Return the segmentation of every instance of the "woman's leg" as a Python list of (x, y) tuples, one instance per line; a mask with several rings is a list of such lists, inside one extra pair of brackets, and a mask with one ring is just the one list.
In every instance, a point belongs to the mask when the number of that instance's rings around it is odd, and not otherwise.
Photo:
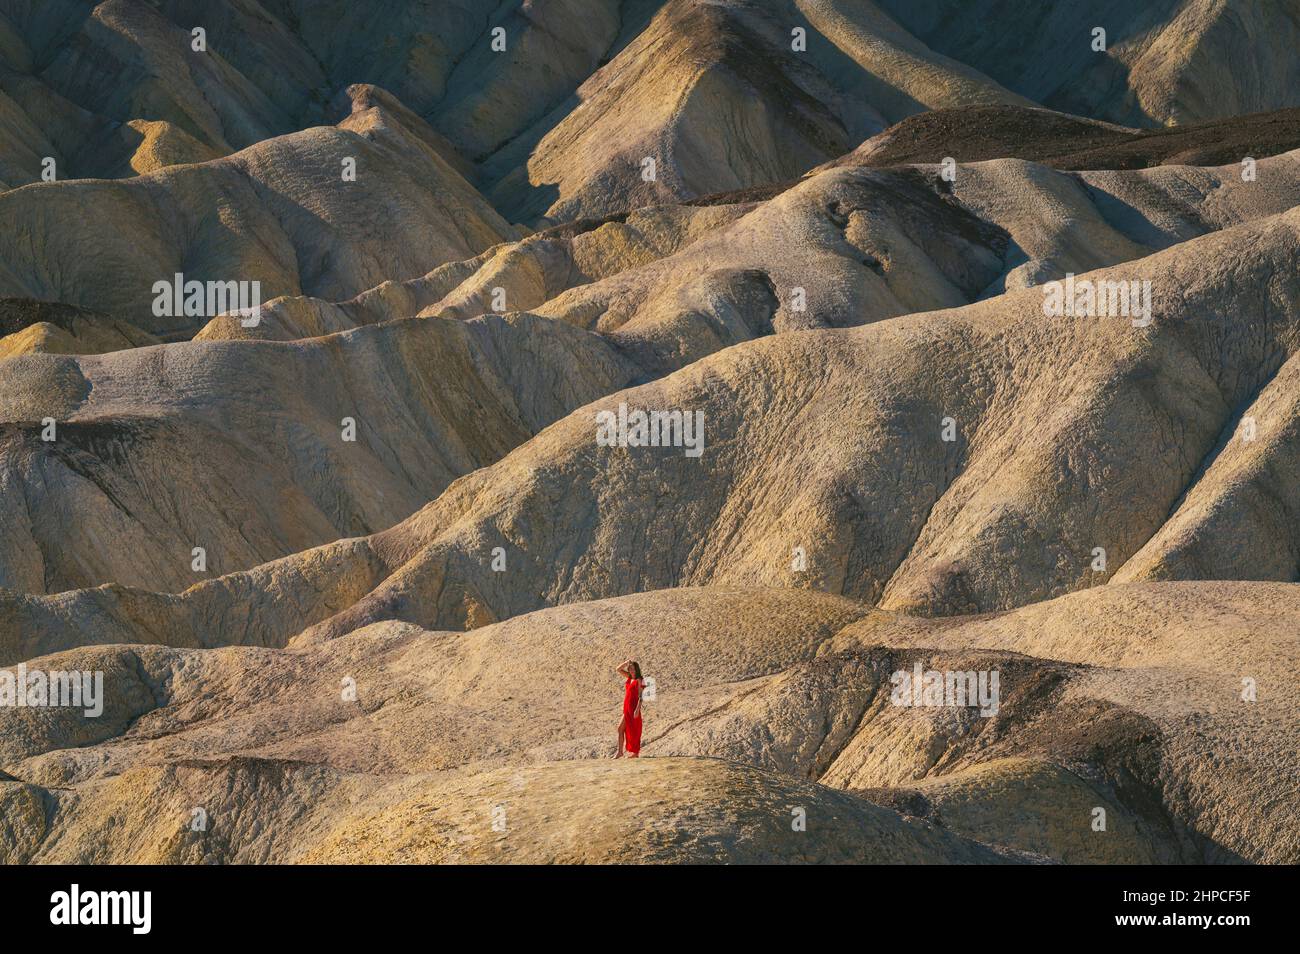
[(623, 756), (624, 752), (624, 742), (626, 723), (625, 715), (619, 722), (617, 730), (617, 739), (616, 752), (613, 758), (619, 758)]
[(642, 723), (640, 718), (624, 719), (624, 743), (627, 757), (632, 758), (639, 757)]

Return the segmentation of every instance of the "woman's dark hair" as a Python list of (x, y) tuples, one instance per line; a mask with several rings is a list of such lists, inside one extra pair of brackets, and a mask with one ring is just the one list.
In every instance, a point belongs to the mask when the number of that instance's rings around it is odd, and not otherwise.
[(629, 660), (629, 664), (634, 672), (634, 678), (640, 682), (642, 679), (641, 669), (638, 662)]

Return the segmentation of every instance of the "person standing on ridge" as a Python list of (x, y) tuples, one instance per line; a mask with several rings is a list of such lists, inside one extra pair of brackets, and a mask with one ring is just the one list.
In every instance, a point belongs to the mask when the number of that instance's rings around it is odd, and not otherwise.
[(622, 717), (618, 725), (618, 747), (613, 759), (622, 757), (625, 750), (628, 758), (636, 758), (639, 754), (642, 729), (642, 697), (643, 680), (638, 662), (629, 659), (618, 667), (617, 672), (625, 677)]

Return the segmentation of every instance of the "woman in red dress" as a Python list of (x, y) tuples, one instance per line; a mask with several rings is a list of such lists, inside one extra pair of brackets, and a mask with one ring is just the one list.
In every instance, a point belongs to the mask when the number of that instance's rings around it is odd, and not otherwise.
[(638, 663), (633, 660), (627, 660), (616, 669), (625, 679), (622, 717), (618, 725), (618, 746), (614, 758), (622, 757), (625, 750), (628, 758), (636, 758), (639, 754), (642, 729), (641, 697), (643, 685), (641, 671)]

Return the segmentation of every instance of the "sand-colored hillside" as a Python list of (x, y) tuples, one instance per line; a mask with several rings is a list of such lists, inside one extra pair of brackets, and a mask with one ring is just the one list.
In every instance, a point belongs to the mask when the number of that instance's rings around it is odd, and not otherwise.
[[(1282, 584), (1151, 584), (1106, 588), (998, 616), (936, 622), (870, 611), (865, 605), (795, 590), (683, 589), (561, 607), (464, 634), (427, 632), (406, 624), (374, 625), (330, 642), (293, 649), (174, 650), (155, 647), (90, 647), (32, 661), (32, 666), (105, 670), (110, 702), (99, 720), (68, 711), (6, 710), (0, 762), (8, 823), (0, 848), (5, 861), (994, 861), (988, 845), (1008, 860), (1125, 861), (1294, 861), (1300, 848), (1290, 827), (1299, 793), (1276, 772), (1294, 763), (1295, 714), (1285, 691), (1296, 661), (1295, 594)], [(915, 666), (1000, 671), (1000, 709), (989, 719), (970, 709), (903, 708), (892, 702), (890, 674)], [(636, 654), (654, 685), (642, 763), (611, 763), (613, 706), (619, 687), (609, 660)], [(1258, 679), (1258, 702), (1240, 701), (1240, 674)], [(206, 812), (207, 831), (189, 829), (195, 807)], [(1105, 831), (1092, 827), (1097, 807), (1107, 810)], [(794, 829), (795, 809), (803, 809), (806, 832)]]
[[(125, 181), (78, 180), (40, 183), (0, 194), (0, 216), (12, 225), (0, 235), (0, 293), (63, 301), (124, 315), (150, 333), (195, 332), (216, 315), (157, 315), (155, 284), (182, 273), (187, 281), (260, 282), (261, 301), (303, 292), (328, 298), (346, 298), (389, 278), (415, 278), (441, 263), (470, 257), (517, 234), (428, 142), (426, 132), (403, 124), (409, 118), (359, 97), (354, 111), (337, 127), (318, 127), (264, 141), (228, 157), (192, 165), (171, 166)], [(355, 160), (356, 181), (345, 181), (345, 160)]]
[[(542, 318), (522, 314), (463, 322), (418, 319), (364, 328), (332, 338), (285, 342), (192, 342), (82, 358), (32, 354), (7, 360), (0, 375), (1, 487), (0, 585), (23, 593), (55, 592), (113, 582), (177, 592), (206, 579), (336, 540), (386, 529), (419, 508), (456, 478), (499, 458), (559, 416), (631, 382), (637, 370), (597, 336)], [(204, 548), (204, 566), (196, 570), (191, 552)], [(45, 440), (47, 418), (57, 422), (53, 440)]]
[[(1131, 318), (1046, 317), (1043, 290), (1032, 287), (958, 309), (918, 314), (851, 329), (779, 334), (719, 352), (654, 383), (601, 397), (540, 432), (500, 461), (455, 481), (435, 501), (390, 530), (218, 579), (166, 608), (157, 638), (189, 644), (196, 619), (221, 632), (240, 619), (241, 641), (280, 645), (314, 623), (313, 635), (334, 635), (389, 618), (440, 628), (472, 627), (557, 603), (601, 598), (667, 586), (717, 584), (809, 586), (879, 603), (887, 608), (947, 616), (1017, 606), (1104, 583), (1157, 535), (1191, 487), (1211, 495), (1222, 485), (1213, 463), (1245, 408), (1263, 394), (1300, 339), (1295, 323), (1297, 216), (1292, 212), (1227, 229), (1089, 276), (1089, 280), (1152, 282), (1152, 324), (1135, 328)], [(596, 443), (596, 412), (620, 406), (703, 414), (704, 443), (696, 457), (684, 447), (602, 447)], [(27, 598), (10, 603), (0, 622), (13, 633), (46, 613), (103, 612), (102, 597), (82, 593), (56, 605)], [(1293, 547), (1293, 527), (1282, 518), (1231, 544), (1256, 550), (1272, 578), (1292, 580), (1295, 568), (1263, 556)], [(1271, 401), (1281, 418), (1264, 420), (1262, 434), (1289, 433), (1288, 404)], [(1260, 445), (1277, 467), (1286, 464), (1285, 444)], [(75, 408), (80, 379), (70, 371), (62, 384)], [(510, 572), (493, 569), (493, 550), (505, 552)], [(257, 615), (248, 621), (249, 590), (256, 594)]]

